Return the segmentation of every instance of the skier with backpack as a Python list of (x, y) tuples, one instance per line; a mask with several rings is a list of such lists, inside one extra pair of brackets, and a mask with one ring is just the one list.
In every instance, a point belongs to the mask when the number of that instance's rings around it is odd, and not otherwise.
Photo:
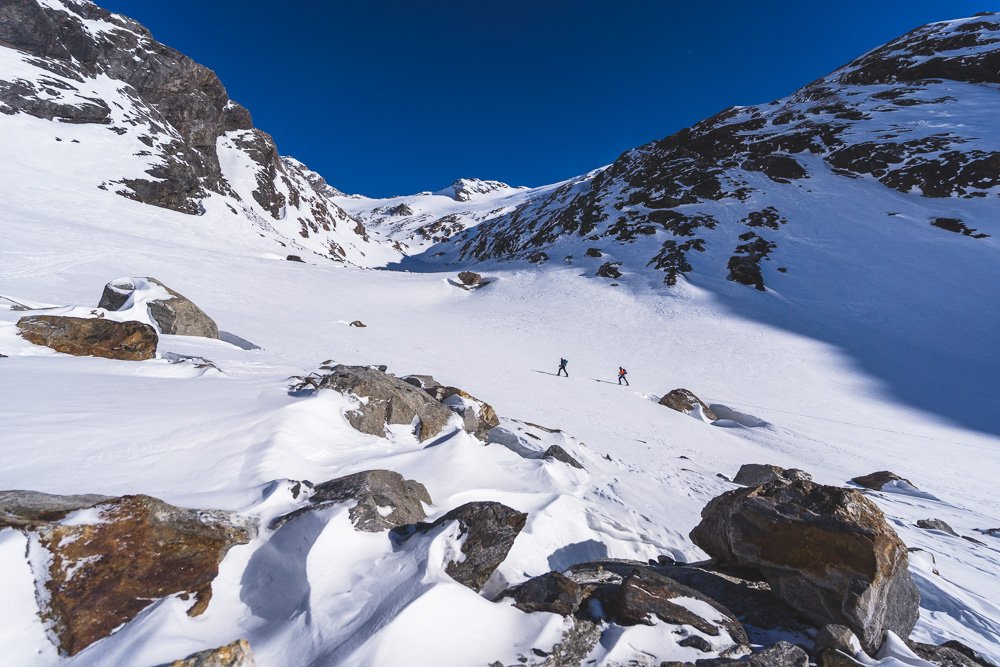
[(557, 372), (558, 377), (561, 373), (565, 373), (566, 377), (568, 377), (568, 372), (566, 366), (568, 362), (565, 358), (561, 358), (559, 368)]
[(627, 371), (623, 367), (619, 367), (618, 378), (618, 384), (621, 385), (623, 380), (626, 386), (630, 386), (628, 381), (626, 377)]

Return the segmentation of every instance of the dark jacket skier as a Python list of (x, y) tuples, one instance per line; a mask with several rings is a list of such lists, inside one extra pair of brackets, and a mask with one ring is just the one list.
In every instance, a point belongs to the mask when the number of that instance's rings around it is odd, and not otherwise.
[(618, 382), (620, 386), (624, 380), (625, 386), (630, 386), (628, 381), (626, 377), (627, 371), (623, 367), (619, 367), (618, 378)]
[(565, 358), (561, 358), (559, 368), (557, 372), (558, 377), (561, 373), (565, 373), (566, 377), (568, 377), (568, 372), (566, 366), (568, 362)]

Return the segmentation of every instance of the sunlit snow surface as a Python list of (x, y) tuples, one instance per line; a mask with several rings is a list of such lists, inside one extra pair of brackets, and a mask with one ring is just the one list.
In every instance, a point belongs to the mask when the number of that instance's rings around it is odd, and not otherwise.
[[(763, 293), (699, 272), (668, 291), (657, 274), (634, 273), (615, 286), (594, 277), (591, 264), (493, 265), (484, 272), (498, 280), (474, 292), (455, 288), (448, 274), (351, 269), (323, 261), (288, 263), (276, 243), (212, 197), (198, 218), (147, 206), (97, 188), (104, 179), (141, 174), (147, 166), (129, 139), (100, 127), (0, 116), (0, 334), (0, 412), (0, 488), (60, 493), (146, 493), (183, 506), (234, 510), (268, 520), (294, 506), (286, 479), (318, 482), (364, 469), (389, 468), (427, 485), (432, 519), (469, 500), (495, 500), (528, 513), (528, 523), (489, 585), (491, 590), (597, 557), (701, 559), (705, 556), (687, 537), (705, 503), (733, 486), (715, 474), (731, 477), (744, 462), (770, 463), (808, 470), (819, 482), (843, 485), (856, 476), (888, 468), (917, 485), (869, 493), (913, 552), (910, 567), (923, 599), (915, 639), (936, 643), (955, 638), (1000, 661), (1000, 539), (975, 530), (1000, 527), (1000, 440), (988, 419), (962, 420), (968, 405), (998, 405), (995, 336), (998, 320), (996, 199), (925, 202), (865, 180), (842, 192), (843, 179), (808, 161), (810, 197), (793, 187), (774, 196), (784, 212), (810, 222), (789, 235), (790, 279)], [(443, 565), (459, 546), (450, 528), (393, 547), (386, 533), (356, 532), (343, 505), (305, 516), (226, 555), (206, 614), (192, 620), (180, 598), (164, 598), (110, 637), (70, 659), (58, 657), (39, 619), (23, 535), (0, 531), (0, 665), (157, 665), (243, 636), (250, 641), (259, 665), (508, 664), (560, 640), (564, 619), (489, 601), (448, 578)], [(227, 331), (261, 349), (198, 338), (162, 336), (157, 360), (130, 362), (61, 355), (18, 338), (14, 323), (27, 312), (89, 315), (106, 282), (124, 276), (152, 276), (195, 301)], [(355, 432), (342, 417), (352, 402), (332, 392), (297, 398), (287, 393), (288, 379), (327, 361), (388, 365), (395, 374), (428, 373), (493, 404), (509, 437), (488, 447), (453, 426), (431, 446), (399, 431), (381, 439)], [(629, 659), (644, 651), (659, 660), (699, 657), (656, 624), (610, 634), (591, 657), (602, 662)], [(397, 200), (434, 215), (476, 210), (482, 219), (537, 192), (511, 189), (460, 202), (438, 193)], [(660, 407), (655, 399), (677, 386), (693, 390), (725, 418), (714, 424)], [(929, 227), (926, 219), (954, 211), (995, 237), (975, 240)], [(939, 411), (919, 410), (898, 385), (913, 376), (924, 398), (941, 386)], [(584, 471), (529, 455), (558, 443), (584, 464)], [(421, 249), (412, 218), (380, 229)], [(913, 525), (937, 517), (981, 544)], [(892, 645), (880, 665), (915, 664), (901, 646)], [(364, 261), (391, 262), (398, 253), (373, 244)], [(175, 362), (186, 355), (211, 359), (221, 372)], [(230, 151), (223, 167), (238, 182), (242, 157)], [(0, 48), (3, 68), (33, 67)], [(560, 356), (569, 359), (569, 379), (554, 376)], [(616, 385), (617, 367), (628, 368), (631, 388)], [(359, 215), (376, 205), (368, 200), (343, 206)], [(83, 93), (114, 96), (110, 87)], [(527, 423), (563, 430), (550, 434)]]

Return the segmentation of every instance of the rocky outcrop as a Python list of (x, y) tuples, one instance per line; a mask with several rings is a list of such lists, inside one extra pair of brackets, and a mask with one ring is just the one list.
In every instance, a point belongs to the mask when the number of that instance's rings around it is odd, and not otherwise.
[(714, 421), (719, 417), (699, 398), (691, 391), (683, 388), (679, 388), (671, 391), (665, 395), (659, 400), (659, 404), (685, 414), (690, 414), (700, 407), (702, 412), (706, 418)]
[(485, 441), (490, 430), (499, 425), (499, 417), (492, 406), (461, 389), (456, 387), (443, 385), (428, 375), (410, 375), (403, 379), (408, 383), (423, 390), (437, 401), (462, 417), (464, 429)]
[(852, 478), (851, 481), (856, 484), (863, 487), (874, 490), (879, 491), (887, 484), (898, 481), (903, 482), (912, 487), (912, 483), (908, 480), (897, 475), (890, 471), (880, 471), (858, 477)]
[(978, 652), (955, 640), (949, 640), (940, 645), (936, 645), (918, 642), (909, 642), (909, 647), (921, 658), (941, 667), (998, 667), (995, 663), (988, 660)]
[(269, 527), (275, 529), (304, 513), (323, 509), (338, 504), (349, 502), (356, 503), (349, 509), (349, 516), (356, 529), (367, 532), (377, 532), (421, 521), (427, 517), (422, 504), (431, 504), (432, 500), (424, 485), (412, 480), (405, 479), (397, 472), (386, 470), (369, 470), (334, 479), (311, 487), (307, 505), (273, 520)]
[(633, 561), (607, 559), (577, 564), (562, 573), (551, 572), (509, 589), (500, 596), (513, 598), (515, 607), (527, 612), (542, 611), (594, 621), (612, 622), (623, 626), (661, 623), (694, 628), (711, 639), (701, 637), (700, 650), (727, 655), (737, 655), (748, 650), (748, 640), (741, 624), (730, 611), (714, 600), (664, 574), (665, 569), (652, 567)]
[(46, 346), (60, 352), (77, 356), (92, 356), (123, 360), (145, 360), (155, 357), (159, 337), (151, 325), (134, 321), (118, 322), (101, 318), (84, 318), (47, 315), (23, 316), (17, 323), (19, 334), (31, 343)]
[(244, 638), (218, 648), (197, 652), (183, 659), (172, 662), (169, 667), (256, 667), (249, 643)]
[(43, 620), (49, 625), (61, 651), (72, 656), (127, 622), (160, 597), (178, 594), (184, 599), (196, 598), (187, 614), (198, 615), (207, 608), (220, 561), (232, 546), (247, 543), (257, 531), (254, 522), (223, 511), (182, 509), (148, 496), (125, 496), (95, 501), (96, 496), (47, 496), (38, 492), (0, 492), (0, 506), (5, 525), (17, 527), (29, 533), (30, 555), (38, 588), (38, 603)]
[(762, 486), (735, 490), (713, 499), (702, 511), (702, 522), (691, 532), (691, 539), (717, 561), (760, 570), (775, 595), (819, 625), (841, 624), (855, 631), (865, 649), (874, 655), (889, 630), (907, 638), (918, 617), (919, 594), (909, 575), (907, 548), (888, 524), (879, 508), (858, 491), (820, 485), (801, 480), (790, 483), (779, 481)]
[(620, 270), (621, 262), (606, 262), (597, 269), (595, 276), (616, 279), (621, 277), (622, 274)]
[(584, 467), (580, 462), (567, 452), (564, 448), (559, 445), (552, 445), (543, 452), (542, 457), (548, 459), (556, 460), (579, 469), (583, 469)]
[(467, 503), (450, 511), (432, 523), (420, 523), (395, 529), (396, 538), (404, 540), (418, 533), (426, 533), (451, 522), (457, 522), (462, 543), (461, 548), (462, 558), (447, 563), (445, 569), (448, 575), (460, 583), (476, 591), (481, 591), (493, 573), (506, 557), (513, 545), (515, 539), (525, 524), (528, 515), (496, 502), (485, 501)]
[(416, 437), (422, 441), (441, 433), (453, 412), (421, 389), (378, 368), (363, 366), (347, 366), (339, 364), (328, 368), (330, 372), (294, 378), (300, 381), (292, 386), (293, 391), (315, 391), (329, 389), (361, 399), (356, 407), (344, 416), (356, 430), (383, 438), (389, 425), (413, 425)]
[(785, 469), (776, 465), (760, 464), (744, 464), (733, 479), (734, 483), (746, 486), (760, 486), (778, 480), (790, 481), (803, 480), (811, 480), (811, 475), (799, 469)]
[(110, 281), (104, 288), (98, 307), (114, 311), (122, 309), (136, 294), (158, 288), (167, 292), (167, 298), (154, 298), (146, 301), (150, 317), (158, 326), (162, 334), (193, 336), (219, 339), (219, 330), (214, 320), (190, 300), (165, 285), (155, 278), (147, 277)]

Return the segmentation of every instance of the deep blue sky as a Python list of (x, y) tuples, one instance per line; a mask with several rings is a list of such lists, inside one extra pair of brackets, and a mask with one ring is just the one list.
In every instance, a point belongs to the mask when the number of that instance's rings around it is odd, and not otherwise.
[(281, 151), (305, 162), (342, 190), (380, 196), (441, 188), (462, 175), (496, 179), (514, 184), (539, 185), (565, 179), (610, 162), (624, 150), (670, 134), (728, 106), (759, 103), (783, 96), (867, 51), (923, 23), (1000, 9), (1000, 0), (836, 0), (825, 2), (754, 0), (723, 2), (680, 0), (496, 0), (380, 0), (275, 2), (258, 0), (97, 0), (101, 5), (139, 20), (160, 40), (217, 71), (232, 98), (249, 107), (257, 126), (273, 134)]

